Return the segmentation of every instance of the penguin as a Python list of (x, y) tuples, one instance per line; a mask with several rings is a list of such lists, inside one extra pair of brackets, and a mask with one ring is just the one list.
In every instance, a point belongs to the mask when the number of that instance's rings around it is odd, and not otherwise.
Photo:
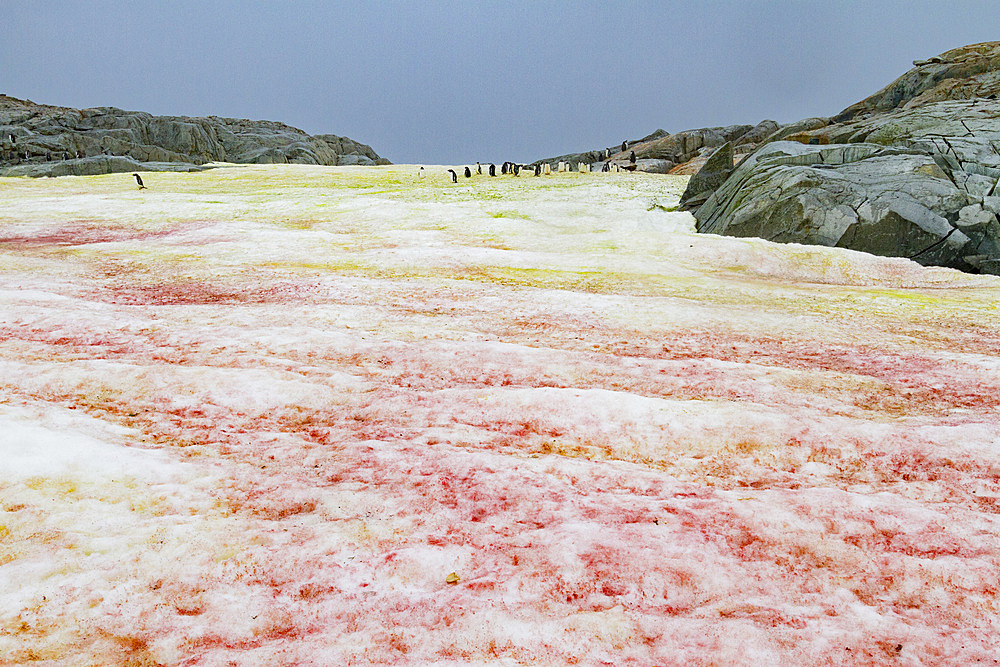
[(482, 168), (481, 164), (477, 161), (477, 175), (482, 175)]
[(492, 178), (496, 176), (496, 168), (495, 164), (491, 163), (489, 166), (489, 174)]
[(138, 173), (132, 173), (135, 178), (139, 189), (145, 189), (145, 187), (141, 178)]
[(420, 166), (418, 172), (418, 179), (423, 180), (425, 177), (425, 171), (423, 166)]
[(611, 152), (610, 148), (606, 148), (604, 154), (604, 160), (607, 161), (610, 157)]
[(627, 142), (628, 141), (623, 141), (621, 147), (621, 152), (623, 152), (623, 153), (628, 149)]
[(466, 178), (470, 178), (472, 174), (470, 169), (467, 165), (464, 170), (464, 175)]
[(608, 172), (610, 171), (609, 162), (605, 161), (602, 167), (601, 171), (604, 172)]
[(513, 167), (513, 172), (514, 176), (519, 176), (519, 172), (521, 168), (520, 165), (516, 164)]
[(452, 181), (453, 183), (457, 183), (457, 176), (456, 172), (452, 169), (448, 169), (447, 171), (451, 174)]
[(630, 162), (634, 164), (635, 162), (636, 164), (636, 155), (634, 150), (633, 150), (630, 155)]
[(534, 175), (536, 176), (536, 177), (541, 175), (542, 169), (542, 167), (540, 163), (539, 163), (535, 165)]
[(9, 135), (10, 141), (12, 144), (16, 144), (16, 138), (14, 134), (10, 133)]
[(508, 168), (508, 162), (505, 161), (502, 165), (501, 169), (501, 173), (504, 175), (507, 174)]

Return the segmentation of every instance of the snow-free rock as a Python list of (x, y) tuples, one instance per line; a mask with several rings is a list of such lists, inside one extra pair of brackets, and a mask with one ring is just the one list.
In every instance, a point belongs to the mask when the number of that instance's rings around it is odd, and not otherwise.
[(111, 107), (83, 109), (45, 105), (0, 95), (0, 175), (56, 176), (70, 174), (93, 174), (132, 170), (164, 170), (164, 162), (175, 166), (168, 169), (191, 170), (212, 162), (249, 163), (289, 163), (331, 165), (346, 164), (374, 164), (382, 159), (368, 146), (337, 135), (312, 136), (296, 128), (277, 122), (214, 117), (154, 116), (146, 112), (127, 111)]
[(991, 81), (1000, 79), (1000, 41), (956, 49), (922, 63), (883, 90), (830, 119), (813, 117), (784, 127), (773, 134), (714, 190), (710, 172), (693, 176), (689, 207), (697, 206), (701, 197), (711, 194), (694, 212), (699, 231), (738, 236), (757, 236), (776, 241), (839, 246), (885, 256), (905, 256), (921, 263), (989, 273), (1000, 272), (1000, 229), (996, 217), (996, 193), (1000, 170), (1000, 105)]

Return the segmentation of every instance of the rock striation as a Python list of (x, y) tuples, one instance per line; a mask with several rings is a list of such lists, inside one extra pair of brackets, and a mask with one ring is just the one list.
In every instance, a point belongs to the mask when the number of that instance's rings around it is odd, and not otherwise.
[(914, 68), (876, 94), (829, 118), (807, 119), (778, 130), (719, 182), (722, 165), (711, 159), (693, 180), (683, 200), (694, 211), (698, 231), (736, 236), (757, 236), (775, 241), (844, 247), (879, 255), (908, 257), (922, 264), (947, 266), (966, 271), (1000, 274), (1000, 191), (1000, 100), (1000, 41), (958, 48), (924, 61), (917, 61)]
[(368, 146), (337, 135), (311, 135), (280, 122), (211, 117), (156, 116), (143, 112), (127, 111), (111, 107), (80, 109), (37, 104), (0, 94), (0, 176), (54, 176), (72, 174), (93, 174), (143, 170), (198, 170), (213, 162), (246, 163), (289, 163), (329, 165), (386, 163)]

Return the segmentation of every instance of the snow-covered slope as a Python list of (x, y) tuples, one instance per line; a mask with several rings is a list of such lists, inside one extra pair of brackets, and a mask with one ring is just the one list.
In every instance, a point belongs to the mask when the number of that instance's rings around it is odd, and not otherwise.
[(128, 175), (0, 181), (0, 654), (3, 664), (91, 665), (466, 664), (993, 664), (1000, 644), (1000, 383), (999, 280), (846, 251), (694, 234), (691, 216), (672, 212), (686, 178), (599, 173), (448, 181), (441, 167), (420, 181), (411, 167), (349, 168), (262, 166), (147, 175), (141, 192)]

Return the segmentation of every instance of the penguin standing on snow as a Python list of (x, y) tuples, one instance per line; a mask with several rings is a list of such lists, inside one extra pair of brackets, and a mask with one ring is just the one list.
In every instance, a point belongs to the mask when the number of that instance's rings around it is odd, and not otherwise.
[(514, 176), (519, 176), (519, 173), (521, 168), (519, 164), (515, 164), (513, 167), (513, 172)]
[(539, 163), (535, 165), (534, 175), (536, 176), (536, 177), (541, 175), (542, 168), (541, 163)]
[(477, 175), (482, 175), (482, 168), (481, 164), (477, 161)]
[(145, 187), (141, 178), (138, 173), (133, 173), (134, 178), (135, 177), (139, 190), (144, 189), (145, 189)]
[(492, 178), (496, 176), (496, 168), (495, 164), (491, 163), (489, 166), (489, 174)]
[(447, 171), (451, 174), (452, 181), (453, 183), (457, 183), (457, 176), (456, 172), (452, 169), (448, 169)]
[(423, 180), (425, 177), (425, 171), (423, 166), (421, 166), (418, 171), (418, 179)]
[(464, 175), (466, 178), (470, 178), (472, 174), (470, 169), (467, 165), (464, 170)]

